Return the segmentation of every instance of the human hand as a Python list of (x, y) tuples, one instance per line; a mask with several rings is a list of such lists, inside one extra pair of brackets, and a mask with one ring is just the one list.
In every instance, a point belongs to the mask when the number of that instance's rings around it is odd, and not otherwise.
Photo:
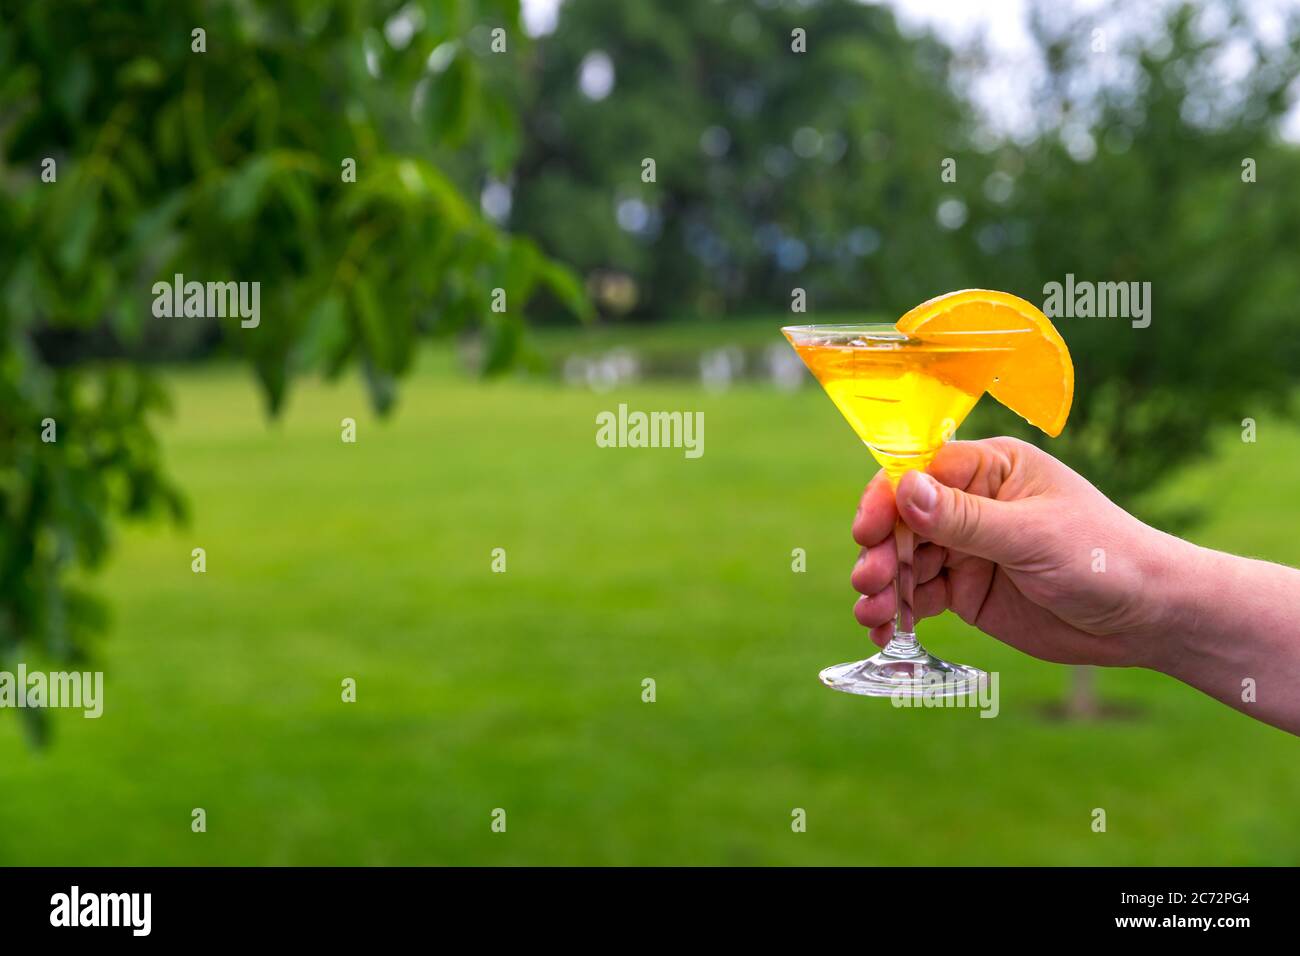
[(998, 438), (974, 442), (954, 442), (943, 447), (926, 473), (907, 472), (894, 493), (882, 470), (865, 489), (852, 531), (863, 549), (852, 573), (852, 585), (863, 595), (855, 605), (855, 615), (882, 648), (892, 633), (896, 601), (893, 583), (897, 562), (893, 531), (898, 516), (916, 533), (914, 610), (919, 619), (950, 608), (969, 624), (1030, 655), (1056, 663), (1158, 666), (1167, 629), (1156, 583), (1187, 543), (1149, 527), (1115, 505), (1085, 479), (1040, 449), (1013, 438)]

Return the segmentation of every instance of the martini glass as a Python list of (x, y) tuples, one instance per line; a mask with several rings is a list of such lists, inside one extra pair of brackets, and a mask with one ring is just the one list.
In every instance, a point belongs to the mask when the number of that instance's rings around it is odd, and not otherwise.
[[(809, 369), (885, 471), (894, 489), (906, 471), (926, 468), (996, 378), (1003, 360), (1015, 350), (1007, 343), (1028, 329), (903, 334), (890, 325), (798, 325), (781, 329)], [(947, 662), (927, 652), (916, 637), (913, 609), (915, 540), (913, 532), (900, 519), (893, 533), (899, 560), (895, 584), (897, 607), (892, 636), (883, 650), (868, 659), (828, 667), (819, 674), (823, 683), (834, 689), (866, 696), (957, 696), (969, 694), (986, 675), (975, 667)]]

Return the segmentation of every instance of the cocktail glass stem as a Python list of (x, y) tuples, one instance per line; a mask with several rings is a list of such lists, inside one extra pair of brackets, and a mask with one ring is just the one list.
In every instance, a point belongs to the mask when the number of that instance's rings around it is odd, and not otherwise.
[(915, 534), (901, 519), (895, 524), (894, 535), (898, 561), (895, 580), (896, 606), (893, 635), (882, 652), (888, 656), (904, 660), (924, 656), (926, 652), (917, 639), (915, 632), (914, 598), (915, 582), (914, 556), (915, 552)]

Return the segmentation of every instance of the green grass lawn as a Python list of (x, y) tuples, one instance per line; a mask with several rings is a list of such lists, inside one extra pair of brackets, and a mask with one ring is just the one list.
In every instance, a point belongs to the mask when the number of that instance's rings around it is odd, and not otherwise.
[[(300, 386), (282, 422), (266, 424), (253, 384), (241, 372), (217, 367), (176, 377), (177, 417), (165, 428), (168, 460), (194, 508), (190, 527), (129, 527), (95, 586), (111, 600), (115, 621), (99, 652), (107, 676), (103, 719), (57, 713), (52, 747), (30, 751), (12, 714), (0, 714), (0, 862), (7, 864), (1298, 864), (1296, 741), (1153, 673), (1103, 672), (1103, 694), (1141, 709), (1135, 720), (1063, 725), (1042, 715), (1067, 684), (1067, 670), (1025, 658), (949, 618), (928, 623), (926, 642), (940, 654), (1001, 672), (1001, 716), (989, 721), (968, 710), (914, 711), (833, 693), (816, 683), (818, 669), (869, 650), (851, 615), (849, 520), (872, 464), (828, 402), (813, 388), (791, 395), (753, 385), (719, 395), (684, 386), (638, 386), (605, 396), (515, 380), (481, 384), (426, 372), (406, 384), (396, 418), (377, 422), (356, 383)], [(1257, 445), (1224, 443), (1219, 461), (1185, 476), (1174, 493), (1215, 502), (1200, 541), (1300, 564), (1294, 490), (1300, 482), (1300, 435), (1262, 424)], [(674, 450), (597, 449), (594, 416), (622, 401), (640, 409), (703, 409), (706, 454), (695, 461)], [(339, 420), (358, 420), (358, 444), (340, 442)], [(192, 574), (190, 550), (207, 549), (208, 573)], [(807, 573), (791, 573), (791, 549), (807, 549)], [(207, 833), (190, 832), (192, 808), (207, 810)], [(490, 572), (492, 549), (507, 549), (507, 573)], [(791, 832), (791, 809), (807, 810), (807, 833)], [(359, 701), (342, 703), (340, 684), (355, 677)], [(1091, 832), (1092, 810), (1106, 809), (1108, 832)], [(506, 809), (508, 832), (491, 832), (491, 812)], [(645, 677), (657, 681), (657, 702), (641, 702)]]

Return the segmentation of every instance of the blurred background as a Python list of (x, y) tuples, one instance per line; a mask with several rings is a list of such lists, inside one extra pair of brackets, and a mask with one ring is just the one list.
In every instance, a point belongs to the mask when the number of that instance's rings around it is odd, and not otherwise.
[[(868, 650), (852, 615), (850, 517), (874, 464), (780, 338), (780, 324), (894, 318), (931, 295), (977, 285), (1042, 302), (1048, 282), (1150, 282), (1152, 320), (1058, 318), (1077, 370), (1075, 409), (1062, 437), (1049, 441), (985, 401), (960, 436), (1009, 433), (1040, 442), (1133, 512), (1205, 545), (1300, 564), (1300, 430), (1296, 425), (1300, 209), (1300, 4), (1278, 0), (1128, 3), (799, 0), (295, 0), (0, 3), (0, 670), (104, 670), (105, 713), (0, 711), (0, 864), (1293, 864), (1300, 862), (1295, 741), (1155, 674), (1066, 668), (1026, 659), (947, 616), (927, 624), (932, 650), (1001, 673), (1001, 714), (903, 710), (823, 690), (817, 670)], [(596, 447), (595, 416), (624, 402), (634, 409), (703, 411), (706, 454)], [(153, 285), (180, 273), (192, 281), (260, 281), (261, 322), (155, 315)], [(928, 823), (920, 832), (880, 825), (900, 805)]]

